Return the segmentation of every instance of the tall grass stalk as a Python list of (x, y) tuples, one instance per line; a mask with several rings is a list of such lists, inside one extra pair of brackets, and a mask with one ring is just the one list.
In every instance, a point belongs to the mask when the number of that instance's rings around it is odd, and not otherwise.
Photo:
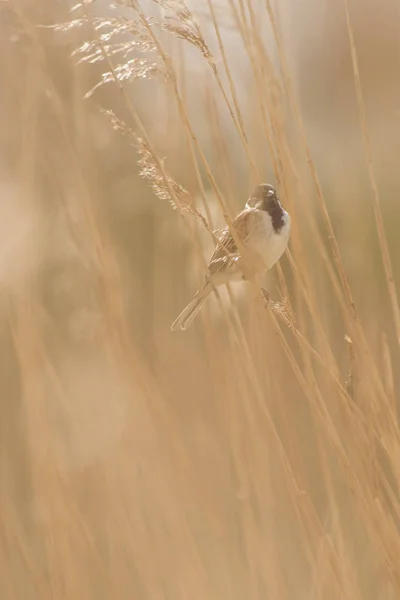
[[(341, 205), (324, 181), (324, 161), (314, 155), (287, 45), (272, 1), (230, 0), (221, 8), (209, 0), (199, 10), (168, 0), (118, 2), (113, 9), (96, 2), (78, 2), (71, 15), (48, 0), (1, 5), (4, 59), (0, 66), (4, 89), (0, 144), (4, 165), (1, 172), (3, 261), (0, 256), (1, 301), (0, 546), (0, 586), (7, 600), (99, 598), (182, 599), (395, 599), (400, 594), (400, 543), (398, 387), (399, 325), (395, 258), (377, 181), (354, 31), (347, 0), (343, 7), (377, 235), (373, 281), (351, 267), (350, 252), (362, 245), (361, 216), (348, 209), (366, 189), (348, 186), (346, 171), (335, 172), (336, 187), (353, 194)], [(294, 222), (289, 251), (265, 281), (230, 287), (211, 298), (192, 328), (184, 334), (169, 332), (170, 323), (200, 284), (209, 256), (221, 230), (243, 206), (254, 183), (267, 180), (275, 184)], [(229, 18), (246, 72), (237, 73), (224, 17)], [(353, 219), (352, 239), (342, 238), (341, 221)], [(153, 98), (165, 98), (168, 120)]]

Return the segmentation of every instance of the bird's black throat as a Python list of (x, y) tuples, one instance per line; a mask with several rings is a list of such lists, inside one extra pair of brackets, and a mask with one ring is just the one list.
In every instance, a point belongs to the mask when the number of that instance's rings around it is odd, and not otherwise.
[(279, 234), (281, 230), (284, 225), (284, 212), (278, 201), (273, 201), (268, 204), (266, 209), (271, 218), (272, 225), (275, 233)]

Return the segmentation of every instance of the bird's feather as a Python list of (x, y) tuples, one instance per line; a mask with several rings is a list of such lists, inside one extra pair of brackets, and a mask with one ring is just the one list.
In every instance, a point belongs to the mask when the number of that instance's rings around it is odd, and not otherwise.
[[(223, 231), (222, 235), (210, 260), (209, 265), (209, 275), (213, 275), (218, 272), (219, 273), (238, 259), (239, 253), (235, 240), (229, 228), (227, 226)], [(245, 244), (246, 242), (253, 223), (254, 211), (250, 209), (245, 209), (233, 220), (232, 224), (238, 237)]]

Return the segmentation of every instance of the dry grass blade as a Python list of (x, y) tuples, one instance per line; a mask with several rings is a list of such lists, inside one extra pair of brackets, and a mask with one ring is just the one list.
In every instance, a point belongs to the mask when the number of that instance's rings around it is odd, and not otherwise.
[(373, 205), (377, 231), (385, 273), (386, 279), (396, 332), (398, 344), (400, 345), (400, 310), (397, 292), (394, 277), (392, 263), (385, 231), (381, 209), (381, 202), (373, 164), (371, 143), (367, 123), (359, 70), (358, 62), (349, 10), (348, 0), (344, 0), (347, 30), (349, 39), (353, 71), (361, 127), (370, 184), (373, 194)]
[(356, 357), (353, 343), (350, 337), (347, 334), (344, 339), (346, 343), (346, 347), (348, 356), (348, 364), (349, 362), (348, 371), (348, 376), (346, 382), (346, 388), (350, 398), (351, 398), (355, 401), (358, 399), (356, 398), (357, 392), (357, 374)]
[(396, 386), (395, 386), (393, 369), (391, 352), (390, 351), (390, 347), (388, 342), (387, 335), (383, 334), (382, 339), (382, 358), (384, 375), (385, 387), (392, 406), (393, 414), (398, 415), (398, 408), (396, 402)]

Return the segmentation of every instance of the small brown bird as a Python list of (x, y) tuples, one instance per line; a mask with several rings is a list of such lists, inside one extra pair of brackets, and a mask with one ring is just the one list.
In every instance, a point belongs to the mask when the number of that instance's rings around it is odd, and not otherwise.
[(236, 216), (232, 224), (246, 251), (246, 259), (251, 258), (245, 265), (229, 228), (225, 228), (208, 265), (208, 271), (203, 285), (173, 323), (170, 330), (186, 330), (191, 324), (206, 300), (215, 287), (233, 281), (241, 279), (245, 280), (272, 268), (286, 250), (290, 232), (290, 216), (283, 208), (273, 186), (269, 184), (260, 184), (255, 188), (246, 204), (245, 209)]

